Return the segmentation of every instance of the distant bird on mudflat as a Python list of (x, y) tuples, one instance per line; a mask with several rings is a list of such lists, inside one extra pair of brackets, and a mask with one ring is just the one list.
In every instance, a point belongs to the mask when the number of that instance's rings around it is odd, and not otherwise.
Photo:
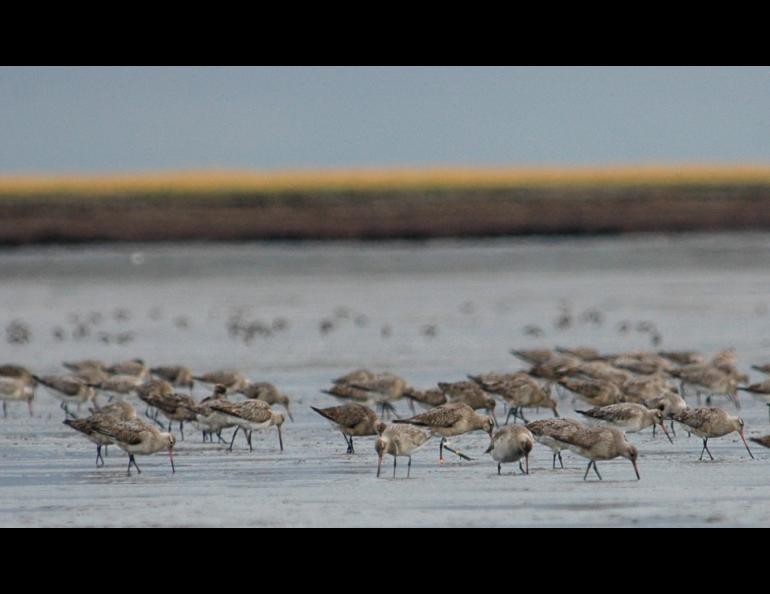
[(770, 412), (770, 380), (765, 380), (765, 381), (744, 387), (740, 386), (736, 389), (750, 393), (757, 400), (766, 404)]
[(124, 361), (110, 366), (105, 369), (106, 372), (112, 375), (125, 375), (136, 376), (145, 379), (149, 379), (150, 375), (149, 369), (142, 359), (132, 359), (134, 360)]
[(20, 378), (0, 376), (0, 400), (2, 400), (3, 418), (7, 418), (7, 402), (14, 401), (27, 402), (29, 415), (33, 416), (32, 402), (35, 394), (35, 388)]
[(61, 401), (61, 407), (65, 412), (68, 417), (74, 417), (67, 407), (71, 404), (77, 404), (78, 408), (83, 404), (90, 401), (95, 401), (96, 395), (95, 389), (87, 384), (82, 380), (75, 376), (35, 376), (35, 381), (49, 389), (54, 396)]
[(289, 418), (293, 422), (294, 420), (290, 408), (291, 403), (289, 397), (278, 390), (274, 384), (266, 382), (255, 382), (251, 384), (239, 392), (250, 399), (255, 399), (263, 401), (270, 405), (280, 404), (284, 407)]
[(404, 391), (404, 397), (408, 399), (412, 412), (415, 413), (414, 403), (418, 403), (422, 407), (428, 409), (437, 407), (447, 403), (447, 398), (444, 392), (437, 388), (422, 390), (411, 387), (407, 387)]
[(594, 348), (584, 346), (565, 348), (556, 347), (556, 351), (562, 354), (569, 355), (587, 361), (592, 361), (601, 359), (602, 355)]
[(489, 416), (496, 420), (494, 414), (495, 408), (497, 403), (493, 397), (482, 389), (478, 384), (472, 381), (460, 381), (458, 382), (439, 382), (438, 386), (448, 397), (450, 402), (463, 402), (475, 410), (485, 410)]
[(603, 380), (583, 380), (571, 378), (563, 378), (558, 383), (572, 392), (579, 398), (594, 406), (605, 406), (622, 402), (623, 396), (621, 389), (614, 383)]
[(109, 366), (101, 360), (80, 360), (82, 361), (64, 362), (63, 366), (72, 372), (77, 373), (88, 370), (104, 371)]
[(172, 386), (192, 390), (194, 386), (193, 373), (188, 367), (180, 366), (167, 366), (165, 367), (156, 367), (150, 369), (150, 373), (154, 376), (165, 381), (169, 382)]
[(536, 380), (524, 372), (499, 376), (495, 374), (487, 374), (479, 376), (468, 376), (486, 391), (500, 396), (510, 408), (505, 422), (507, 426), (511, 416), (521, 418), (524, 423), (528, 422), (522, 413), (522, 408), (537, 408), (542, 407), (551, 409), (555, 417), (559, 416), (557, 409), (557, 403), (551, 396), (550, 384), (545, 388)]
[(243, 374), (235, 370), (219, 370), (194, 376), (193, 379), (207, 384), (224, 385), (227, 389), (229, 393), (236, 393), (247, 388), (250, 382)]

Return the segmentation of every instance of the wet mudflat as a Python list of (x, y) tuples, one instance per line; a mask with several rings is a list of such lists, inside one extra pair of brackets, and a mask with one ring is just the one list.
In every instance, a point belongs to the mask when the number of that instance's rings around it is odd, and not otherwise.
[[(233, 452), (203, 442), (191, 426), (178, 446), (174, 476), (165, 455), (137, 458), (143, 474), (126, 477), (127, 457), (111, 447), (105, 468), (95, 469), (95, 447), (66, 427), (57, 401), (41, 387), (31, 420), (23, 404), (9, 405), (9, 419), (0, 419), (0, 526), (695, 526), (770, 525), (770, 452), (752, 444), (757, 460), (751, 461), (736, 434), (709, 442), (716, 462), (698, 462), (701, 442), (679, 431), (674, 445), (648, 431), (629, 436), (640, 451), (641, 482), (636, 482), (631, 464), (623, 459), (598, 464), (605, 481), (583, 481), (584, 460), (566, 452), (566, 470), (551, 471), (551, 451), (536, 445), (527, 477), (511, 464), (498, 478), (494, 461), (482, 455), (489, 441), (481, 432), (452, 440), (475, 460), (438, 465), (438, 440), (431, 441), (413, 457), (412, 478), (405, 481), (406, 461), (399, 461), (398, 479), (392, 481), (392, 460), (387, 458), (382, 479), (377, 480), (373, 438), (356, 439), (356, 456), (346, 456), (344, 439), (308, 408), (336, 403), (321, 391), (332, 378), (359, 366), (392, 371), (419, 388), (464, 378), (467, 373), (516, 370), (523, 366), (507, 352), (512, 348), (590, 345), (607, 352), (648, 348), (715, 350), (735, 346), (741, 371), (770, 358), (770, 234), (739, 234), (556, 240), (363, 244), (238, 244), (138, 245), (10, 250), (0, 253), (0, 324), (22, 321), (29, 330), (29, 342), (13, 345), (0, 336), (0, 360), (25, 365), (40, 373), (61, 372), (60, 361), (87, 358), (117, 361), (140, 356), (153, 365), (184, 363), (199, 372), (232, 366), (255, 380), (272, 381), (293, 398), (295, 422), (284, 425), (285, 452), (279, 453), (275, 431), (256, 436), (253, 454), (240, 437)], [(770, 433), (767, 406), (742, 396), (748, 437)], [(227, 331), (233, 316), (271, 328), (246, 340)], [(653, 347), (650, 333), (635, 329), (643, 321), (653, 322), (662, 342)], [(562, 416), (574, 416), (572, 398), (565, 395), (559, 405)], [(406, 402), (395, 403), (400, 415), (410, 414)], [(92, 317), (86, 331), (77, 324)], [(716, 402), (733, 412), (725, 398)], [(551, 415), (544, 409), (531, 418)], [(194, 395), (208, 394), (200, 385)]]

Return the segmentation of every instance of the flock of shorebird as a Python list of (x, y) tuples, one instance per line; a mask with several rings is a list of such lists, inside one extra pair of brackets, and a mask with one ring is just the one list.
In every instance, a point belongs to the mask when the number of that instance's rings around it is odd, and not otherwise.
[[(408, 458), (407, 479), (411, 471), (412, 454), (435, 436), (439, 438), (439, 462), (444, 463), (444, 449), (466, 461), (472, 458), (449, 444), (446, 439), (474, 431), (483, 431), (491, 437), (488, 449), (500, 475), (503, 463), (517, 463), (523, 474), (529, 474), (529, 457), (536, 442), (552, 450), (554, 471), (558, 461), (563, 469), (562, 451), (569, 450), (588, 460), (584, 481), (592, 469), (601, 480), (597, 462), (622, 457), (630, 461), (639, 480), (638, 449), (628, 439), (627, 434), (658, 427), (672, 444), (677, 426), (703, 440), (700, 457), (713, 459), (707, 441), (737, 432), (750, 456), (754, 458), (744, 435), (744, 420), (713, 404), (717, 397), (740, 409), (739, 391), (749, 392), (770, 407), (770, 381), (749, 385), (748, 376), (737, 369), (734, 350), (724, 350), (709, 358), (695, 351), (659, 352), (642, 351), (607, 355), (588, 347), (510, 351), (530, 367), (525, 371), (471, 375), (464, 381), (437, 384), (437, 388), (417, 389), (395, 374), (360, 369), (333, 380), (324, 392), (344, 403), (338, 406), (311, 408), (344, 436), (348, 454), (355, 454), (353, 438), (374, 436), (380, 477), (384, 456), (392, 455), (395, 478), (398, 457)], [(134, 456), (167, 451), (175, 473), (173, 454), (177, 439), (171, 430), (177, 422), (182, 441), (186, 421), (202, 432), (203, 440), (227, 444), (222, 431), (234, 428), (228, 448), (231, 452), (240, 431), (252, 451), (252, 432), (276, 427), (282, 452), (284, 414), (272, 408), (280, 404), (291, 421), (291, 400), (271, 383), (252, 381), (236, 370), (223, 370), (197, 375), (184, 366), (150, 368), (139, 358), (111, 365), (94, 360), (65, 363), (67, 374), (40, 376), (19, 365), (0, 365), (0, 397), (6, 417), (8, 401), (27, 401), (30, 415), (37, 388), (43, 386), (60, 401), (65, 417), (64, 423), (96, 445), (96, 466), (103, 466), (102, 449), (114, 444), (129, 454), (128, 475), (133, 467), (141, 473)], [(557, 401), (570, 395), (591, 407), (575, 410), (586, 422), (559, 416)], [(552, 410), (553, 417), (528, 422), (523, 411), (535, 408)], [(198, 402), (191, 394), (196, 383), (212, 386), (212, 394)], [(393, 403), (405, 399), (413, 411), (409, 418), (399, 418)], [(125, 398), (133, 395), (147, 405), (143, 418)], [(505, 425), (500, 427), (494, 412), (500, 400), (506, 409)], [(90, 415), (79, 419), (69, 407), (91, 405)], [(750, 438), (761, 446), (770, 447), (770, 435)], [(109, 396), (110, 403), (99, 407), (98, 394)], [(770, 376), (769, 364), (753, 368)], [(689, 406), (684, 397), (697, 397), (697, 406)], [(428, 409), (417, 415), (415, 405)], [(231, 399), (236, 393), (246, 398)]]

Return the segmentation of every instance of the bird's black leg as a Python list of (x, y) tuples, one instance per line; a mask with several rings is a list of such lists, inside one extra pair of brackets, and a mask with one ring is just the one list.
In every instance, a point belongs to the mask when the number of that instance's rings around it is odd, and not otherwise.
[(412, 460), (411, 456), (409, 456), (408, 461), (408, 466), (407, 479), (411, 478), (410, 477), (410, 472)]
[(397, 456), (393, 456), (394, 460), (393, 473), (393, 477), (395, 480), (396, 476), (397, 458)]
[(183, 425), (183, 421), (180, 421), (180, 428), (181, 440), (184, 441), (184, 434)]
[(555, 471), (556, 467), (556, 463), (558, 452), (555, 452), (553, 455), (552, 467)]
[(600, 474), (599, 473), (598, 468), (594, 460), (593, 467), (595, 472), (599, 479), (599, 480), (603, 480)]
[(700, 459), (702, 460), (704, 452), (708, 453), (709, 457), (713, 462), (714, 458), (711, 453), (707, 446), (707, 444), (708, 438), (704, 439), (704, 446), (703, 450), (701, 454), (701, 458)]
[(237, 426), (233, 434), (231, 442), (229, 446), (228, 451), (232, 451), (233, 449), (234, 442), (239, 429), (241, 428)]
[(566, 468), (564, 466), (562, 457), (560, 451), (557, 453), (560, 464), (562, 469)]
[(521, 462), (519, 462), (519, 467), (522, 474), (527, 474)]
[(250, 452), (253, 452), (252, 439), (252, 431), (251, 430), (246, 433), (245, 431), (247, 439), (247, 444), (248, 442)]
[(97, 449), (96, 466), (98, 469), (100, 466), (100, 461), (102, 462), (101, 466), (103, 466), (104, 462), (101, 455), (101, 445), (97, 445)]
[(510, 420), (510, 417), (513, 415), (515, 419), (515, 410), (512, 406), (508, 411), (506, 419), (505, 425), (508, 425)]
[(584, 481), (587, 480), (587, 477), (590, 470), (593, 464), (593, 461), (589, 461), (586, 471), (584, 475)]
[(442, 465), (444, 461), (443, 454), (443, 450), (445, 439), (446, 438), (442, 436), (440, 443), (439, 450), (440, 448), (440, 457), (439, 461)]
[(498, 471), (498, 476), (502, 475), (501, 474), (501, 463), (498, 463), (497, 469)]
[(7, 418), (7, 403), (4, 399), (3, 404), (3, 417), (6, 418)]
[(133, 464), (139, 474), (141, 474), (141, 471), (136, 462), (133, 454), (129, 454), (129, 461), (127, 473), (129, 477), (130, 475), (131, 465)]

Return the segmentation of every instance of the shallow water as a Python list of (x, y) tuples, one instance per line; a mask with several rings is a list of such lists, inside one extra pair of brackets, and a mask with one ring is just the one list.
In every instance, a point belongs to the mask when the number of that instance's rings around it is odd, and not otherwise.
[[(552, 471), (550, 451), (535, 447), (530, 476), (496, 475), (496, 465), (482, 454), (488, 442), (483, 434), (466, 435), (453, 441), (476, 460), (438, 465), (436, 440), (415, 454), (411, 480), (405, 480), (405, 463), (399, 462), (398, 480), (375, 478), (376, 460), (371, 437), (357, 440), (357, 456), (346, 456), (344, 440), (308, 407), (335, 403), (320, 391), (330, 379), (359, 366), (397, 372), (418, 387), (464, 378), (467, 373), (520, 368), (509, 349), (588, 344), (605, 351), (651, 348), (650, 333), (618, 331), (620, 321), (654, 321), (662, 338), (660, 349), (695, 348), (709, 353), (735, 346), (742, 369), (770, 357), (770, 234), (726, 234), (583, 239), (363, 244), (219, 244), (92, 246), (80, 248), (33, 248), (0, 252), (0, 325), (19, 319), (30, 325), (31, 342), (17, 346), (0, 341), (0, 361), (23, 364), (40, 373), (58, 373), (60, 361), (83, 358), (114, 360), (142, 357), (154, 365), (184, 363), (199, 371), (234, 366), (256, 380), (272, 381), (293, 397), (296, 422), (284, 425), (285, 452), (280, 454), (275, 431), (256, 438), (253, 454), (238, 439), (234, 453), (206, 444), (191, 426), (177, 449), (177, 473), (172, 476), (166, 455), (138, 459), (143, 474), (126, 477), (126, 457), (111, 447), (105, 469), (94, 468), (95, 447), (61, 424), (63, 413), (45, 388), (39, 391), (32, 420), (23, 405), (9, 405), (9, 419), (0, 420), (0, 526), (160, 525), (255, 526), (553, 526), (770, 525), (770, 452), (753, 447), (757, 461), (750, 460), (737, 435), (710, 442), (716, 463), (699, 463), (700, 443), (680, 433), (673, 446), (647, 432), (629, 436), (640, 449), (641, 482), (635, 481), (631, 464), (621, 460), (598, 465), (605, 480), (583, 482), (584, 460), (566, 453), (566, 471)], [(237, 310), (248, 320), (288, 319), (288, 328), (246, 343), (228, 336), (227, 320)], [(748, 436), (770, 433), (767, 406), (742, 397)], [(72, 338), (75, 316), (84, 319), (96, 311), (104, 318), (79, 340)], [(102, 343), (99, 332), (110, 339), (123, 331), (135, 334), (130, 344)], [(559, 330), (553, 325), (563, 307), (569, 311), (572, 324)], [(534, 323), (544, 331), (542, 338), (525, 335), (524, 328)], [(583, 318), (593, 308), (604, 317), (598, 325)], [(574, 416), (571, 400), (560, 402), (561, 415)], [(326, 318), (334, 326), (324, 335), (318, 326)], [(127, 309), (129, 320), (114, 319), (117, 309)], [(56, 326), (66, 335), (60, 342), (51, 333)], [(408, 406), (399, 401), (398, 412), (408, 414)]]

